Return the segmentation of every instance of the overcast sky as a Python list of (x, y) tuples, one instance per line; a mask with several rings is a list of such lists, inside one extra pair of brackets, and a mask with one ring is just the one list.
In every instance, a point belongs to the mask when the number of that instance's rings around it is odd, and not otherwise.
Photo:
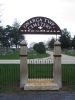
[[(57, 23), (61, 29), (66, 28), (68, 29), (69, 32), (70, 30), (72, 37), (75, 33), (75, 0), (0, 0), (0, 4), (2, 5), (0, 9), (2, 9), (1, 14), (2, 12), (2, 18), (1, 16), (2, 22), (2, 24), (5, 25), (12, 25), (12, 22), (13, 24), (15, 18), (17, 18), (17, 19), (20, 23), (21, 24), (25, 22), (27, 20), (33, 17), (40, 16), (47, 17), (51, 19)], [(36, 40), (36, 42), (41, 40), (42, 38), (42, 41), (47, 40), (48, 40), (49, 37), (50, 39), (50, 36), (42, 36), (41, 38), (41, 36), (36, 39), (35, 37), (31, 36), (29, 37), (28, 35), (26, 38), (29, 43), (33, 41), (35, 42)]]

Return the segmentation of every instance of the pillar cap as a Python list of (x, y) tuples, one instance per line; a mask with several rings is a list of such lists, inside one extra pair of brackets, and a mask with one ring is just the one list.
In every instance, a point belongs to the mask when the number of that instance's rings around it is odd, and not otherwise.
[(58, 40), (56, 41), (55, 41), (54, 45), (61, 45), (61, 44)]
[(26, 40), (23, 40), (23, 42), (22, 40), (20, 44), (25, 45), (27, 45)]

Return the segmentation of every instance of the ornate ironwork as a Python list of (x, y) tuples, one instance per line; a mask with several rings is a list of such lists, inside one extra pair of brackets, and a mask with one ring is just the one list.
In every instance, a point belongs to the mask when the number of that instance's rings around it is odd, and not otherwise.
[(59, 34), (60, 35), (61, 34), (61, 30), (57, 24), (55, 22), (48, 18), (44, 17), (34, 17), (28, 20), (22, 24), (19, 30), (22, 34)]

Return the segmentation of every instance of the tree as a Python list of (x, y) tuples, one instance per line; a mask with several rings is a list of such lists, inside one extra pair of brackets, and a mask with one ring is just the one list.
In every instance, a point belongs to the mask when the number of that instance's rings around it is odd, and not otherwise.
[(71, 38), (70, 31), (69, 33), (65, 27), (62, 31), (62, 34), (59, 38), (60, 43), (61, 41), (61, 46), (63, 49), (67, 49), (71, 47)]
[(9, 40), (4, 28), (2, 27), (0, 27), (0, 42), (2, 47), (7, 47), (7, 49), (10, 45)]
[(72, 46), (75, 50), (75, 35), (74, 38), (72, 40)]
[(3, 44), (4, 32), (3, 27), (0, 26), (0, 45), (3, 46)]
[(37, 52), (41, 54), (46, 53), (46, 49), (44, 43), (42, 42), (38, 42), (40, 43), (36, 43), (33, 47), (33, 49)]
[(16, 20), (13, 25), (12, 34), (12, 44), (15, 45), (16, 48), (19, 47), (20, 43), (24, 38), (24, 36), (20, 33), (19, 32), (19, 26), (20, 26), (18, 22)]
[(55, 40), (53, 37), (48, 43), (48, 48), (54, 49), (52, 48), (54, 48), (54, 44)]
[(0, 45), (3, 46), (2, 40), (3, 42), (3, 35), (4, 37), (3, 33), (4, 35), (4, 30), (2, 26), (1, 25), (1, 17), (2, 13), (1, 15), (2, 9), (1, 8), (2, 4), (0, 4)]
[(38, 43), (36, 43), (35, 45), (34, 43), (33, 49), (36, 51), (38, 51)]
[(6, 28), (0, 27), (0, 43), (1, 43), (3, 47), (8, 47), (15, 46), (16, 48), (19, 47), (20, 43), (24, 38), (24, 36), (20, 33), (19, 32), (19, 25), (16, 21), (13, 25), (14, 26), (7, 25)]
[(20, 25), (18, 21), (16, 20), (18, 19), (15, 19), (13, 24), (12, 25), (12, 26), (17, 28), (18, 30), (20, 26)]
[(13, 28), (9, 25), (8, 24), (4, 30), (4, 32), (8, 40), (9, 44), (9, 46), (12, 46), (12, 32)]

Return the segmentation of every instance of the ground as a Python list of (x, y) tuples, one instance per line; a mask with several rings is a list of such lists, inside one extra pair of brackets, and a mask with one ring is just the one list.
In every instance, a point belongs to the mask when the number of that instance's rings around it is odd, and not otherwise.
[[(72, 92), (68, 92), (54, 91), (21, 91), (23, 92), (20, 92), (16, 93), (18, 92), (14, 93), (13, 92), (7, 93), (0, 93), (0, 100), (75, 100), (75, 92), (71, 93)], [(64, 64), (66, 60), (66, 63), (70, 63), (71, 60), (71, 63), (75, 63), (75, 57), (64, 55), (62, 53), (62, 61)], [(52, 57), (53, 54), (54, 53), (50, 52), (48, 53), (52, 55), (50, 57)], [(19, 63), (19, 60), (18, 60), (14, 63)], [(46, 58), (44, 59), (48, 59), (48, 57)], [(51, 60), (52, 59), (54, 58), (51, 58)], [(0, 62), (2, 62), (1, 60)]]
[[(68, 55), (62, 54), (61, 60), (62, 64), (75, 64), (75, 57), (74, 56), (70, 56)], [(52, 61), (53, 59), (53, 52), (49, 51), (46, 52), (49, 53), (51, 56)]]
[(60, 92), (55, 91), (57, 92), (45, 91), (23, 91), (25, 92), (17, 93), (1, 93), (0, 96), (0, 100), (75, 100), (75, 93), (64, 92), (58, 91)]

